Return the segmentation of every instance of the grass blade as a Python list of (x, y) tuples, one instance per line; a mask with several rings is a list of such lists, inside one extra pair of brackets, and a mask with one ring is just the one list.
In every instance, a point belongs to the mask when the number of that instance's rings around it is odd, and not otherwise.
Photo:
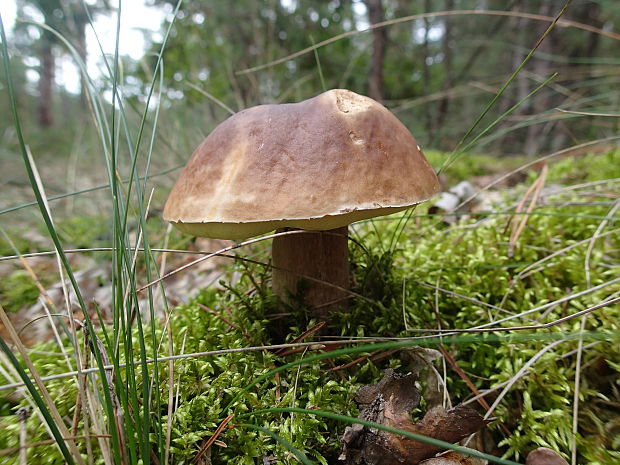
[[(278, 373), (300, 365), (307, 364), (312, 362), (356, 353), (395, 349), (418, 346), (423, 347), (430, 347), (440, 344), (477, 344), (480, 340), (480, 336), (446, 336), (409, 339), (358, 346), (321, 353), (295, 360), (268, 371), (255, 379), (238, 392), (224, 408), (222, 412), (226, 412), (231, 408), (253, 387)], [(506, 343), (512, 343), (542, 340), (554, 340), (562, 338), (575, 339), (581, 337), (609, 339), (613, 333), (617, 337), (618, 331), (610, 333), (598, 333), (594, 332), (580, 333), (548, 333), (540, 334), (530, 333), (524, 334), (520, 333), (514, 334), (490, 334), (484, 337), (486, 342), (495, 341)]]
[[(0, 16), (0, 35), (2, 39), (2, 53), (5, 72), (7, 79), (7, 86), (10, 105), (19, 144), (27, 174), (40, 211), (63, 266), (70, 280), (80, 307), (85, 317), (86, 325), (89, 331), (94, 332), (88, 313), (87, 309), (78, 284), (50, 216), (45, 206), (45, 200), (38, 186), (34, 170), (29, 158), (26, 145), (21, 127), (11, 75), (11, 71), (8, 52), (8, 46), (4, 26)], [(102, 383), (104, 383), (104, 392), (109, 396), (108, 387), (105, 378), (105, 371), (103, 368), (102, 358), (96, 345), (94, 350), (100, 372)], [(113, 416), (110, 403), (108, 411), (113, 441), (115, 441), (116, 436), (112, 420)], [(81, 456), (77, 453), (77, 460), (81, 463), (83, 463)], [(33, 376), (38, 376), (34, 372)]]
[[(36, 404), (47, 423), (67, 463), (74, 464), (73, 456), (80, 464), (84, 464), (83, 460), (75, 443), (73, 440), (65, 440), (64, 437), (70, 438), (70, 435), (60, 415), (56, 409), (51, 398), (28, 356), (25, 349), (21, 343), (13, 326), (6, 314), (3, 307), (0, 304), (0, 319), (4, 327), (8, 331), (24, 362), (30, 371), (41, 392), (39, 393), (18, 360), (6, 344), (3, 338), (0, 336), (0, 348), (8, 358), (22, 379)], [(68, 442), (69, 450), (67, 447)]]
[(529, 61), (534, 55), (536, 51), (553, 29), (565, 12), (572, 0), (567, 0), (558, 14), (527, 55), (517, 68), (492, 99), (458, 143), (451, 155), (437, 173), (439, 174), (445, 170), (448, 166), (456, 160), (461, 152), (459, 150), (466, 140), (499, 99)]
[(305, 465), (315, 465), (314, 462), (310, 461), (304, 453), (300, 451), (287, 441), (283, 438), (275, 433), (263, 427), (255, 425), (249, 424), (240, 424), (239, 426), (249, 429), (257, 430), (271, 437), (278, 442), (290, 452), (301, 462)]

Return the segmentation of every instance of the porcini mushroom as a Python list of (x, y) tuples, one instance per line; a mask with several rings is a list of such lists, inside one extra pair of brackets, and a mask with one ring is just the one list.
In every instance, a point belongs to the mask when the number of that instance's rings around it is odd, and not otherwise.
[(181, 230), (196, 236), (226, 239), (242, 239), (285, 228), (296, 228), (315, 232), (279, 236), (272, 241), (273, 289), (284, 300), (296, 292), (299, 277), (310, 277), (304, 296), (305, 303), (316, 310), (313, 315), (323, 319), (329, 310), (348, 297), (346, 291), (349, 287), (347, 235), (347, 225), (353, 222), (398, 212), (429, 199), (440, 190), (437, 177), (411, 134), (399, 120), (378, 102), (347, 90), (335, 89), (299, 103), (262, 105), (243, 110), (221, 123), (196, 149), (168, 197), (162, 216)]

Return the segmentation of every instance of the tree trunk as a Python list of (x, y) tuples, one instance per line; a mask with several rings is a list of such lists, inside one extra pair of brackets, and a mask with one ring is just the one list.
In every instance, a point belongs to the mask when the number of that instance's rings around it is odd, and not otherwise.
[[(384, 86), (383, 67), (385, 55), (385, 51), (387, 40), (387, 30), (384, 28), (378, 28), (373, 30), (373, 46), (371, 66), (369, 74), (369, 97), (381, 102), (384, 98)], [(382, 0), (365, 0), (370, 24), (375, 24), (385, 21), (385, 16)]]
[[(525, 24), (524, 19), (514, 18), (507, 16), (503, 16), (496, 19), (489, 31), (484, 33), (486, 39), (480, 44), (479, 44), (469, 56), (464, 65), (453, 80), (453, 84), (456, 84), (468, 76), (470, 71), (478, 60), (487, 56), (486, 51), (495, 42), (494, 38), (501, 32), (505, 32), (508, 27), (517, 32), (524, 29), (514, 27), (515, 23)], [(506, 11), (521, 11), (523, 0), (514, 0), (503, 8)], [(513, 26), (505, 26), (508, 21), (512, 22)], [(504, 60), (500, 63), (504, 64)]]
[(301, 297), (306, 305), (311, 308), (312, 316), (326, 322), (333, 310), (346, 308), (349, 288), (348, 234), (348, 226), (337, 229), (279, 236), (273, 240), (272, 251), (272, 261), (274, 268), (272, 274), (273, 290), (284, 302), (289, 302), (296, 297)]
[[(444, 22), (443, 52), (444, 56), (443, 65), (444, 63), (444, 80), (442, 88), (444, 95), (439, 102), (437, 118), (434, 126), (436, 131), (440, 133), (446, 119), (449, 107), (450, 99), (445, 93), (453, 86), (453, 67), (451, 39), (452, 41), (451, 24), (449, 17)], [(454, 10), (454, 0), (446, 0), (445, 5), (445, 11), (450, 11)], [(437, 147), (440, 146), (440, 141), (435, 139), (433, 146)]]
[[(538, 81), (542, 81), (550, 76), (552, 71), (549, 60), (542, 57), (553, 55), (554, 51), (553, 42), (554, 38), (554, 34), (549, 34), (541, 44), (538, 49), (538, 57), (534, 57), (532, 61), (534, 66), (534, 73)], [(545, 134), (545, 125), (541, 123), (537, 123), (529, 126), (527, 132), (526, 140), (524, 146), (524, 153), (528, 155), (536, 155), (544, 144)], [(552, 104), (552, 100), (548, 90), (544, 89), (532, 99), (532, 115), (538, 115), (551, 108)], [(546, 16), (554, 16), (554, 6), (550, 4), (542, 4), (538, 14)], [(538, 27), (538, 36), (542, 35), (549, 25), (545, 24)]]
[[(423, 94), (427, 97), (430, 93), (430, 60), (429, 31), (431, 26), (429, 17), (424, 17), (424, 24), (423, 54), (424, 60), (422, 64), (423, 68)], [(428, 106), (425, 113), (426, 131), (426, 140), (430, 142), (434, 137), (433, 117)], [(424, 5), (424, 12), (431, 12), (431, 4), (430, 0), (425, 0)]]
[[(528, 50), (532, 45), (532, 35), (528, 27), (529, 21), (524, 18), (512, 17), (507, 19), (506, 28), (510, 37), (516, 45), (512, 50), (504, 52), (500, 59), (506, 65), (505, 72), (510, 73), (517, 69), (525, 58)], [(502, 114), (518, 101), (522, 101), (529, 93), (528, 80), (522, 73), (512, 85), (514, 88), (507, 98), (500, 99), (498, 103), (498, 113)], [(508, 134), (494, 143), (494, 148), (501, 153), (505, 150), (505, 146), (521, 147), (526, 133), (526, 129), (522, 129), (514, 133)], [(512, 112), (512, 118), (519, 118), (523, 117), (531, 111), (531, 101), (527, 101)], [(530, 11), (531, 6), (527, 0), (520, 0), (514, 4), (513, 11), (518, 12)], [(499, 27), (499, 20), (497, 24)]]
[[(600, 28), (604, 28), (604, 22), (601, 18), (601, 7), (598, 1), (589, 0), (584, 3), (575, 5), (571, 8), (572, 18), (578, 22)], [(569, 58), (595, 57), (600, 40), (601, 35), (591, 31), (587, 40), (577, 42), (568, 53)], [(562, 31), (565, 36), (567, 31)]]
[[(76, 48), (85, 68), (87, 69), (87, 52), (86, 33), (86, 29), (87, 23), (81, 22), (76, 24), (77, 30), (77, 38)], [(81, 80), (80, 81), (80, 93), (81, 101), (83, 105), (87, 105), (88, 101), (87, 90), (87, 85), (85, 77), (80, 71)]]
[(52, 94), (55, 72), (55, 61), (52, 48), (52, 43), (44, 40), (41, 56), (39, 84), (38, 82), (39, 92), (38, 117), (40, 126), (49, 127), (53, 125), (52, 102)]

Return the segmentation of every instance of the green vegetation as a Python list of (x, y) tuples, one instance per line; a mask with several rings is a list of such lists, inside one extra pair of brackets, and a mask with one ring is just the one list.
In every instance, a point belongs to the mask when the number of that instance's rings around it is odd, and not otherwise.
[[(400, 224), (397, 218), (356, 225), (356, 235), (363, 247), (351, 245), (355, 290), (370, 300), (355, 300), (349, 313), (340, 315), (334, 322), (343, 335), (363, 337), (408, 337), (417, 329), (467, 329), (528, 310), (601, 285), (599, 290), (535, 312), (526, 318), (513, 317), (495, 327), (549, 323), (603, 301), (607, 296), (620, 293), (620, 265), (611, 259), (620, 248), (620, 234), (611, 234), (593, 242), (590, 285), (586, 285), (583, 276), (590, 238), (609, 210), (609, 206), (593, 206), (572, 189), (549, 196), (528, 219), (526, 229), (508, 256), (511, 212), (484, 218), (465, 220), (449, 230), (437, 226), (440, 218), (425, 214), (425, 207), (418, 208), (404, 230), (397, 249), (387, 249)], [(510, 342), (510, 333), (500, 339), (488, 333), (459, 337), (444, 346), (480, 391), (508, 381), (543, 350), (544, 354), (512, 386), (509, 397), (494, 410), (495, 421), (490, 428), (505, 457), (521, 460), (527, 452), (540, 445), (563, 451), (571, 450), (571, 396), (574, 386), (578, 340), (569, 336), (580, 331), (578, 318), (563, 325), (526, 332), (540, 339)], [(170, 451), (177, 461), (190, 460), (227, 414), (226, 406), (246, 385), (275, 367), (314, 352), (282, 356), (263, 350), (182, 359), (174, 362), (174, 403)], [(278, 306), (268, 287), (268, 267), (237, 262), (226, 273), (242, 273), (238, 283), (223, 290), (206, 289), (194, 301), (171, 310), (170, 328), (176, 353), (193, 353), (270, 345), (267, 316)], [(617, 339), (620, 309), (617, 305), (594, 312), (586, 318), (585, 343), (591, 345), (582, 358), (579, 453), (585, 463), (611, 463), (619, 458), (617, 440), (617, 410), (610, 406), (618, 402), (620, 352)], [(409, 369), (397, 352), (378, 362), (361, 361), (335, 374), (325, 360), (311, 362), (270, 377), (249, 391), (230, 411), (236, 415), (273, 407), (299, 407), (355, 416), (357, 412), (352, 396), (359, 386), (378, 381), (384, 368)], [(307, 456), (322, 463), (333, 463), (340, 450), (339, 439), (346, 424), (332, 420), (280, 413), (257, 423), (283, 438)], [(285, 463), (295, 463), (290, 452), (264, 434), (238, 425), (218, 436), (228, 447), (213, 446), (212, 463), (250, 464), (264, 456), (276, 456)], [(63, 379), (46, 384), (62, 415), (75, 415), (76, 385)], [(467, 384), (448, 367), (447, 386), (453, 402), (458, 403), (473, 395)], [(65, 372), (66, 365), (62, 356), (31, 355), (36, 366), (48, 375)], [(4, 415), (0, 449), (17, 446), (19, 423), (14, 415)], [(54, 446), (38, 446), (29, 452), (29, 463), (62, 463), (62, 458)], [(599, 179), (602, 164), (594, 160), (616, 160), (618, 152), (591, 156), (581, 183)], [(35, 416), (28, 421), (29, 438), (33, 442), (46, 439), (47, 433)], [(297, 308), (290, 339), (314, 324)], [(168, 400), (167, 362), (159, 362), (160, 398)], [(550, 170), (556, 182), (572, 180), (573, 172), (565, 170), (562, 160)], [(587, 190), (586, 199), (604, 198), (608, 188), (597, 186)], [(335, 366), (357, 359), (358, 353), (333, 359)], [(162, 430), (168, 422), (166, 400), (161, 407)], [(549, 251), (567, 248), (552, 261), (545, 261)], [(155, 337), (158, 342), (167, 339), (158, 322)], [(145, 335), (146, 351), (151, 352), (152, 336)], [(54, 351), (51, 343), (36, 348), (43, 352)], [(499, 424), (513, 432), (508, 437)], [(134, 330), (134, 344), (140, 338)]]
[[(620, 461), (620, 304), (620, 274), (618, 109), (619, 2), (607, 0), (556, 3), (540, 0), (484, 3), (466, 0), (412, 2), (403, 0), (182, 2), (154, 0), (163, 24), (140, 61), (123, 55), (124, 31), (111, 54), (106, 33), (106, 54), (87, 58), (86, 32), (97, 15), (117, 20), (111, 2), (71, 0), (16, 0), (20, 19), (11, 27), (2, 16), (0, 90), (0, 156), (2, 171), (1, 221), (0, 266), (0, 464), (185, 464), (200, 461), (199, 452), (211, 438), (216, 440), (201, 458), (212, 464), (336, 463), (344, 429), (359, 412), (353, 398), (358, 388), (378, 381), (387, 367), (403, 372), (413, 369), (407, 352), (414, 344), (441, 349), (444, 357), (434, 363), (453, 405), (463, 402), (494, 418), (484, 439), (485, 451), (519, 463), (536, 446), (552, 447), (574, 464), (603, 465)], [(160, 218), (163, 202), (177, 171), (200, 141), (231, 112), (261, 103), (301, 101), (325, 88), (345, 87), (380, 100), (417, 136), (433, 167), (441, 170), (444, 189), (466, 179), (481, 188), (513, 170), (519, 171), (478, 197), (474, 212), (429, 214), (429, 205), (419, 205), (415, 211), (358, 223), (349, 229), (353, 292), (348, 313), (335, 315), (321, 341), (313, 334), (287, 353), (264, 348), (271, 343), (291, 342), (315, 325), (300, 300), (285, 306), (271, 292), (268, 243), (255, 243), (199, 263), (158, 283), (160, 276), (189, 264), (196, 250), (217, 250), (221, 243), (201, 242), (167, 229)], [(24, 259), (44, 289), (54, 285), (53, 332), (43, 312), (26, 312), (40, 292), (14, 254), (50, 253)], [(53, 76), (71, 60), (84, 71), (96, 61), (100, 72), (84, 77), (77, 95)], [(416, 421), (428, 403), (425, 396), (412, 416)], [(26, 422), (17, 417), (21, 406), (31, 409)], [(417, 383), (431, 393), (425, 371)], [(38, 385), (33, 375), (58, 376)], [(90, 370), (85, 377), (71, 374), (78, 366)], [(367, 30), (367, 25), (390, 21), (387, 26)]]
[(16, 271), (4, 279), (0, 284), (0, 298), (6, 311), (10, 312), (14, 312), (24, 307), (34, 304), (39, 296), (39, 291), (33, 281), (31, 276), (27, 273), (23, 271)]

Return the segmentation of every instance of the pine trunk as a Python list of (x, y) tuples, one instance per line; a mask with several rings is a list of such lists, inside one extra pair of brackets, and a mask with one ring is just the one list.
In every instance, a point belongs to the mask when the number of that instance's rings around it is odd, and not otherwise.
[[(378, 28), (373, 30), (373, 46), (371, 66), (369, 73), (369, 97), (381, 102), (384, 98), (384, 86), (383, 69), (385, 57), (385, 51), (387, 40), (387, 30), (384, 28)], [(368, 11), (368, 15), (370, 24), (375, 24), (385, 21), (384, 9), (382, 0), (366, 0), (365, 3)]]
[(39, 83), (39, 92), (38, 117), (40, 126), (49, 127), (53, 125), (52, 95), (55, 72), (55, 61), (51, 43), (45, 43), (42, 50)]

